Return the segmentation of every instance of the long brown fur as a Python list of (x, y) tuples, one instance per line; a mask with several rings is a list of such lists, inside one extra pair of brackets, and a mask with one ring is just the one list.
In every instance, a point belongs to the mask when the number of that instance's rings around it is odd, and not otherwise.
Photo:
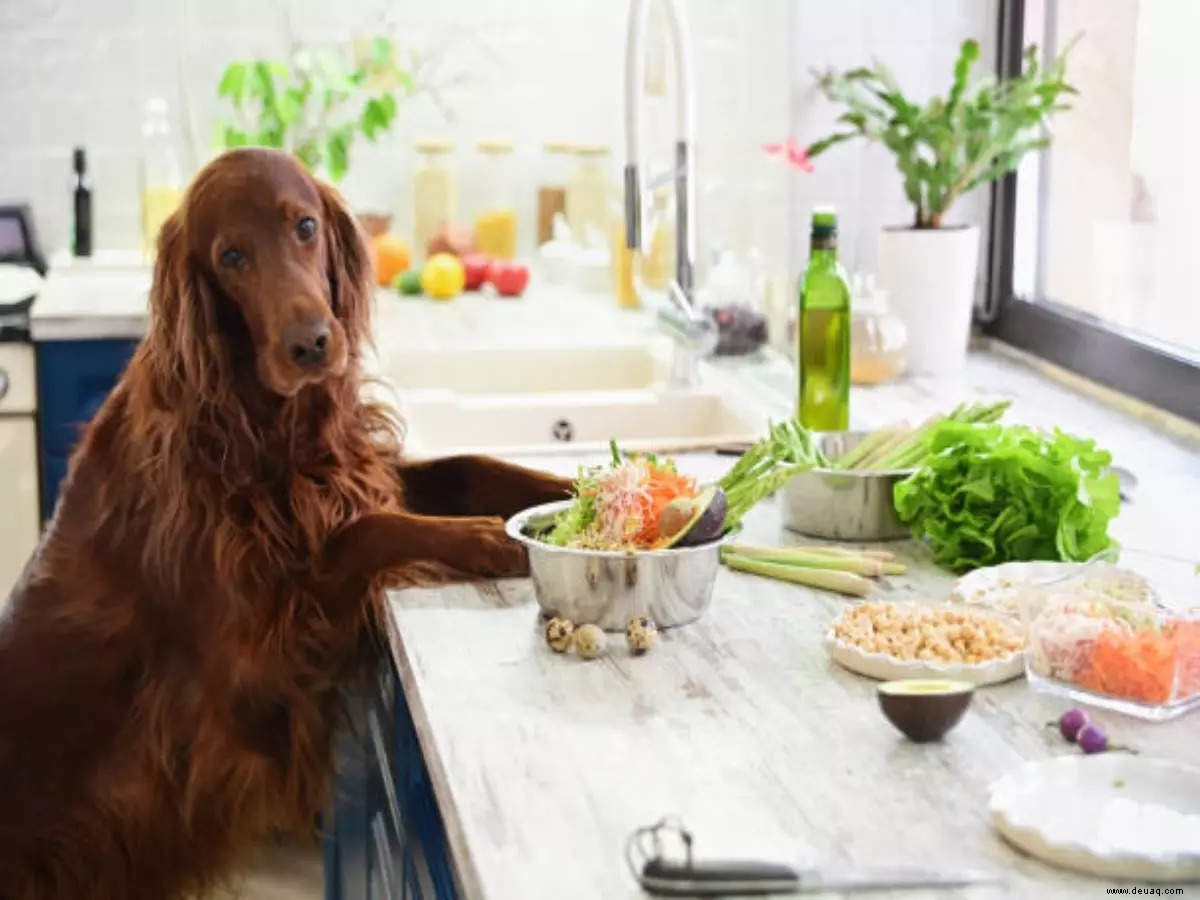
[[(221, 156), (197, 176), (180, 210), (163, 228), (151, 297), (151, 327), (119, 382), (80, 439), (53, 520), (0, 618), (0, 898), (7, 900), (164, 900), (203, 893), (275, 830), (308, 830), (327, 799), (333, 733), (339, 723), (338, 690), (371, 653), (383, 583), (524, 573), (524, 553), (504, 537), (499, 516), (564, 495), (563, 480), (476, 456), (405, 464), (391, 411), (361, 399), (360, 350), (369, 337), (372, 275), (360, 232), (338, 197), (280, 152), (244, 149)], [(332, 361), (323, 376), (289, 382), (286, 358), (272, 356), (280, 328), (299, 315), (296, 296), (334, 321)], [(208, 243), (244, 221), (251, 207), (265, 211), (254, 232), (262, 276), (245, 292), (230, 289)], [(283, 222), (292, 210), (311, 208), (321, 230), (312, 247), (296, 246)], [(280, 238), (271, 238), (275, 208), (281, 211)]]

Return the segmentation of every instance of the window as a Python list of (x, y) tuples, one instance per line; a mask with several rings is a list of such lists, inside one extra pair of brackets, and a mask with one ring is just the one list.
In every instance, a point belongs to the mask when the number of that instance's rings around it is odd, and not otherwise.
[(1078, 36), (1068, 64), (1068, 79), (1079, 91), (1073, 110), (1052, 120), (1053, 143), (994, 189), (988, 308), (984, 312), (985, 328), (993, 334), (1095, 380), (1200, 422), (1200, 170), (1194, 161), (1200, 128), (1192, 112), (1200, 81), (1200, 56), (1195, 53), (1193, 37), (1200, 29), (1200, 3), (1187, 0), (1007, 0), (1001, 3), (999, 66), (1001, 76), (1019, 67), (1021, 47), (1035, 42), (1049, 58)]

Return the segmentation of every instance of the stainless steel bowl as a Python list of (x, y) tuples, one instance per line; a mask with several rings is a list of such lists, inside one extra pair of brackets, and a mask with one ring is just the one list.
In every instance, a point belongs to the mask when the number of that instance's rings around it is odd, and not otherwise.
[(513, 516), (506, 525), (508, 535), (526, 546), (537, 600), (545, 615), (565, 617), (577, 625), (592, 623), (607, 631), (623, 631), (630, 617), (648, 617), (662, 629), (696, 620), (709, 607), (718, 570), (721, 540), (693, 547), (643, 551), (602, 551), (553, 546), (535, 538), (570, 501), (561, 501), (530, 508)]
[[(818, 468), (799, 474), (787, 482), (780, 491), (783, 522), (788, 529), (808, 535), (833, 540), (862, 541), (894, 540), (908, 537), (911, 531), (898, 520), (893, 501), (894, 485), (912, 474), (913, 469), (886, 471), (852, 471)], [(827, 457), (836, 458), (851, 449), (867, 436), (867, 432), (824, 432), (816, 436), (818, 446)]]

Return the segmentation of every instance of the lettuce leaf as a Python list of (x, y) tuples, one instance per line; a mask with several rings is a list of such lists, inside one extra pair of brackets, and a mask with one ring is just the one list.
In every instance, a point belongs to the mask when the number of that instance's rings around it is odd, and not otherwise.
[(1119, 481), (1108, 469), (1112, 456), (1090, 441), (1056, 430), (1050, 437), (1022, 426), (976, 425), (946, 420), (930, 433), (930, 455), (916, 473), (895, 487), (894, 498), (898, 516), (931, 544), (936, 562), (957, 572), (1013, 560), (1085, 560), (1114, 544), (1107, 532), (1109, 521), (1120, 512)]

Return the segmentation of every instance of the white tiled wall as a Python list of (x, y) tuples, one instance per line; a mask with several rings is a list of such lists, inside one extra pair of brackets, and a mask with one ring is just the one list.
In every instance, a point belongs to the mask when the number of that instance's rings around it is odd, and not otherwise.
[[(614, 0), (339, 0), (0, 0), (0, 200), (30, 200), (48, 249), (64, 245), (69, 224), (67, 187), (72, 145), (87, 146), (95, 182), (97, 244), (132, 247), (138, 242), (137, 159), (142, 103), (152, 93), (167, 96), (187, 139), (189, 164), (204, 162), (218, 107), (214, 89), (223, 64), (240, 55), (283, 53), (289, 31), (300, 41), (334, 42), (387, 27), (405, 44), (445, 55), (438, 73), (456, 120), (447, 123), (428, 97), (404, 105), (397, 132), (374, 147), (358, 146), (344, 189), (358, 207), (390, 208), (405, 227), (412, 139), (442, 133), (459, 141), (460, 183), (467, 198), (475, 171), (472, 141), (481, 136), (509, 136), (517, 142), (523, 219), (531, 221), (543, 141), (562, 138), (612, 144), (616, 171), (621, 139), (621, 73), (625, 4)], [(805, 255), (807, 211), (814, 201), (833, 200), (842, 212), (844, 256), (852, 267), (873, 265), (875, 232), (880, 224), (905, 221), (908, 217), (891, 160), (879, 149), (843, 146), (817, 162), (815, 174), (791, 176), (762, 158), (760, 144), (793, 133), (806, 142), (832, 123), (833, 111), (813, 93), (812, 67), (855, 65), (878, 56), (918, 95), (944, 89), (959, 41), (971, 35), (992, 46), (996, 0), (685, 0), (695, 41), (702, 243), (766, 232), (784, 256), (790, 238), (793, 268)], [(982, 205), (963, 203), (957, 218), (978, 219)], [(664, 136), (669, 134), (669, 115), (652, 113)]]

